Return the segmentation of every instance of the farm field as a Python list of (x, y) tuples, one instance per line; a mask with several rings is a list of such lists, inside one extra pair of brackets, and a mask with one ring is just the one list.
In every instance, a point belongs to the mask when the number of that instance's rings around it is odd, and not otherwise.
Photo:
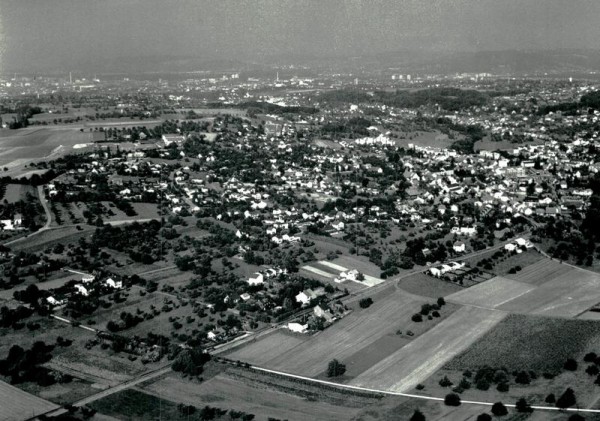
[(300, 390), (297, 394), (285, 393), (276, 386), (269, 384), (270, 378), (254, 378), (253, 372), (243, 377), (236, 373), (224, 373), (199, 384), (183, 379), (178, 374), (171, 374), (148, 386), (144, 386), (144, 391), (160, 398), (175, 402), (202, 407), (207, 405), (224, 409), (233, 409), (255, 414), (258, 420), (266, 420), (270, 417), (301, 421), (310, 419), (327, 420), (341, 420), (352, 419), (362, 408), (351, 402), (352, 396), (348, 396), (342, 404), (332, 404), (320, 394), (310, 400), (302, 396), (307, 393)]
[[(575, 320), (526, 315), (510, 315), (493, 329), (476, 342), (467, 350), (446, 364), (445, 368), (459, 370), (471, 369), (485, 365), (496, 367), (506, 367), (509, 371), (516, 370), (527, 370), (555, 372), (562, 368), (564, 361), (568, 358), (581, 356), (587, 352), (600, 348), (600, 324), (593, 321)], [(568, 340), (556, 340), (568, 334)]]
[(424, 334), (362, 373), (350, 383), (359, 386), (403, 392), (411, 389), (423, 381), (440, 368), (453, 357), (465, 350), (480, 337), (490, 330), (504, 318), (505, 314), (499, 312), (471, 307), (465, 307), (456, 311), (443, 321)]
[(398, 287), (405, 291), (414, 294), (433, 298), (444, 297), (457, 292), (465, 290), (464, 288), (454, 283), (444, 281), (434, 277), (421, 273), (417, 273), (408, 277), (400, 279), (397, 283)]
[[(283, 351), (279, 351), (274, 358), (262, 358), (262, 352), (269, 352), (273, 345), (272, 340), (253, 342), (249, 351), (240, 348), (229, 354), (229, 358), (276, 370), (309, 376), (320, 376), (326, 369), (327, 362), (333, 358), (346, 362), (349, 358), (356, 359), (359, 352), (368, 348), (375, 342), (388, 335), (395, 335), (397, 330), (405, 331), (411, 330), (416, 338), (440, 322), (440, 318), (418, 323), (411, 321), (411, 317), (426, 301), (392, 288), (388, 288), (373, 296), (374, 304), (367, 309), (357, 309), (330, 327)], [(396, 351), (405, 342), (393, 340), (387, 343), (381, 358)], [(453, 312), (456, 307), (448, 306), (440, 311), (443, 319)]]
[(520, 313), (524, 312), (549, 316), (566, 317), (576, 317), (600, 302), (600, 275), (587, 271), (567, 266), (570, 270), (561, 274), (562, 270), (549, 276), (549, 280), (536, 288), (498, 307), (501, 310)]
[(0, 380), (0, 419), (5, 420), (24, 420), (49, 411), (58, 408), (59, 406), (21, 390)]
[(447, 301), (465, 305), (469, 305), (493, 309), (498, 307), (505, 303), (517, 298), (535, 289), (535, 286), (505, 278), (499, 276), (489, 280), (450, 295), (446, 297)]
[(63, 154), (71, 152), (73, 145), (90, 141), (91, 134), (86, 132), (81, 132), (77, 129), (39, 128), (27, 128), (16, 130), (4, 131), (0, 137), (0, 166), (6, 167), (12, 169), (23, 164), (36, 160), (49, 157), (57, 157)]

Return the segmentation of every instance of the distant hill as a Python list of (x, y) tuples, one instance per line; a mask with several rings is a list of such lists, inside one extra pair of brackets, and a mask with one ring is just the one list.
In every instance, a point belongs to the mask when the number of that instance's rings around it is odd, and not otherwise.
[(450, 53), (419, 50), (404, 50), (355, 56), (297, 56), (293, 54), (253, 57), (228, 58), (162, 55), (158, 56), (129, 56), (118, 58), (100, 58), (96, 61), (82, 62), (74, 69), (46, 69), (53, 72), (71, 71), (98, 74), (157, 74), (199, 72), (249, 72), (255, 75), (270, 74), (276, 68), (280, 69), (294, 65), (294, 74), (311, 73), (309, 69), (320, 71), (325, 69), (345, 72), (368, 73), (423, 73), (436, 74), (471, 73), (484, 73), (520, 75), (554, 74), (578, 76), (600, 71), (600, 50), (516, 50)]

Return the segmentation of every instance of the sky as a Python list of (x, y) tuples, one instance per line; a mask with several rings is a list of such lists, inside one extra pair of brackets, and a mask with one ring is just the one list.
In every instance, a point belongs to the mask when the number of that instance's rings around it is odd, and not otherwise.
[(254, 59), (278, 56), (354, 56), (391, 51), (418, 50), (451, 52), (565, 48), (596, 49), (600, 46), (600, 26), (597, 22), (600, 12), (600, 1), (596, 0), (0, 0), (0, 73), (78, 69), (117, 60), (122, 57), (187, 56), (211, 59)]

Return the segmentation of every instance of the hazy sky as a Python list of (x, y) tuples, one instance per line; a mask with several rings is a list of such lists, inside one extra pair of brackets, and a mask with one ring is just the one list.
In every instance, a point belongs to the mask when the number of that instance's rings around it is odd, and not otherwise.
[(33, 71), (44, 69), (66, 70), (125, 56), (184, 55), (213, 58), (254, 57), (258, 60), (265, 55), (293, 54), (354, 56), (367, 53), (415, 49), (455, 51), (519, 49), (576, 48), (600, 48), (600, 1), (596, 0), (220, 0), (0, 0), (0, 72)]

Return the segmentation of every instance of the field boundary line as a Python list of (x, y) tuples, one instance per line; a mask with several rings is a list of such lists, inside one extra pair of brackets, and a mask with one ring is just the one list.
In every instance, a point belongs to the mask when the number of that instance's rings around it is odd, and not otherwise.
[[(273, 370), (251, 365), (250, 368), (254, 370), (315, 383), (351, 390), (362, 392), (368, 392), (376, 394), (399, 396), (417, 399), (443, 402), (445, 398), (408, 393), (374, 389), (337, 383), (284, 372)], [(538, 410), (559, 411), (581, 412), (590, 413), (600, 413), (600, 409), (570, 408), (561, 409), (561, 408), (546, 406), (537, 406), (531, 405), (531, 408)], [(493, 406), (494, 402), (475, 401), (467, 400), (461, 400), (461, 404), (485, 406)], [(515, 408), (515, 404), (504, 404), (506, 407)]]

